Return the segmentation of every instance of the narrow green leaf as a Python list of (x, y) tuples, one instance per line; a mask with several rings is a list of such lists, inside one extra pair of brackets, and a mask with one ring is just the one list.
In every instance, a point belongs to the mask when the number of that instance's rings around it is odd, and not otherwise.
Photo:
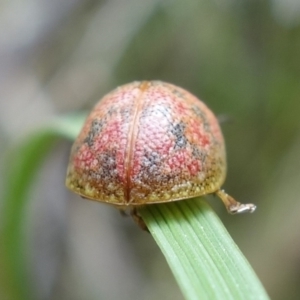
[(165, 256), (168, 263), (184, 295), (187, 300), (206, 299), (222, 299), (264, 300), (269, 298), (259, 280), (249, 264), (228, 233), (219, 219), (210, 207), (202, 199), (192, 199), (188, 200), (169, 203), (145, 206), (139, 210), (139, 211), (147, 226)]
[(30, 136), (26, 137), (26, 140), (9, 154), (7, 158), (7, 179), (5, 183), (3, 212), (1, 218), (2, 222), (1, 243), (3, 251), (3, 270), (5, 285), (7, 292), (12, 300), (25, 299), (32, 299), (32, 294), (29, 287), (28, 276), (26, 270), (23, 224), (28, 201), (30, 198), (30, 190), (39, 168), (45, 157), (55, 141), (59, 138), (75, 139), (83, 123), (84, 116), (78, 114), (56, 119), (51, 123)]

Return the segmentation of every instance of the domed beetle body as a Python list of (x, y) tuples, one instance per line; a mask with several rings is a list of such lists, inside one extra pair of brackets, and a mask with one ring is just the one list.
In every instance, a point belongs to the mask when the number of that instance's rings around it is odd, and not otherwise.
[(112, 204), (121, 209), (134, 208), (143, 205), (174, 201), (214, 193), (223, 201), (229, 213), (253, 212), (256, 207), (252, 204), (241, 204), (225, 193), (221, 188), (226, 176), (226, 157), (224, 140), (217, 119), (207, 106), (193, 95), (185, 90), (174, 85), (158, 81), (146, 81), (127, 84), (117, 88), (105, 96), (92, 110), (72, 148), (65, 186), (85, 198)]

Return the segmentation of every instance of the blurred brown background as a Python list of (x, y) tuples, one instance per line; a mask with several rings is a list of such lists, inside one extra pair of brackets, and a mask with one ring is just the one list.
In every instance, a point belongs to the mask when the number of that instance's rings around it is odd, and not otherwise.
[[(207, 197), (250, 262), (265, 286), (272, 299), (300, 299), (300, 293), (300, 119), (300, 2), (296, 0), (184, 0), (111, 0), (107, 1), (83, 0), (2, 0), (0, 4), (0, 149), (1, 183), (5, 176), (5, 155), (31, 132), (55, 116), (73, 111), (91, 108), (95, 102), (114, 87), (135, 80), (158, 79), (174, 83), (191, 91), (208, 104), (216, 114), (228, 118), (229, 122), (222, 125), (227, 145), (229, 169), (225, 189), (242, 202), (253, 202), (259, 206), (254, 215), (229, 216), (217, 199)], [(63, 185), (70, 144), (66, 143), (57, 145), (44, 165), (34, 188), (26, 220), (28, 268), (37, 299), (103, 299), (107, 300), (158, 299), (183, 299), (181, 294), (162, 256), (150, 235), (139, 230), (129, 218), (123, 218), (111, 207), (83, 200), (69, 193)], [(5, 300), (5, 290), (1, 290), (0, 298)]]

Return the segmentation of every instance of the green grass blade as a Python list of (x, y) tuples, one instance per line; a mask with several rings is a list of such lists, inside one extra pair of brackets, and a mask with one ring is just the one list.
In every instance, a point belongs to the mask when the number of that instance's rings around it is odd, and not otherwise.
[(84, 119), (83, 115), (72, 115), (63, 118), (54, 120), (51, 124), (42, 128), (37, 132), (27, 137), (25, 141), (7, 156), (7, 179), (5, 183), (3, 212), (1, 216), (2, 225), (1, 238), (0, 242), (3, 250), (1, 266), (2, 270), (6, 293), (10, 295), (10, 299), (18, 300), (19, 299), (32, 299), (32, 294), (29, 287), (28, 276), (26, 270), (23, 224), (28, 201), (30, 198), (30, 191), (38, 170), (43, 160), (54, 143), (59, 138), (75, 139), (82, 125)]
[(195, 199), (155, 205), (151, 205), (143, 207), (139, 211), (147, 226), (165, 256), (168, 263), (184, 295), (187, 300), (206, 299), (224, 299), (263, 300), (269, 298), (256, 275), (247, 261), (230, 236), (219, 219), (213, 211), (203, 200)]

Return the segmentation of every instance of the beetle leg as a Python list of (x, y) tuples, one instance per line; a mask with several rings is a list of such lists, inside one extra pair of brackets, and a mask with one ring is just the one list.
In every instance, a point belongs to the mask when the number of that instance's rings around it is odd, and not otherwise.
[(121, 215), (121, 216), (126, 217), (130, 216), (129, 215), (126, 211), (125, 209), (119, 209), (119, 211)]
[(219, 190), (215, 192), (218, 197), (222, 200), (229, 213), (233, 214), (240, 213), (244, 213), (249, 212), (251, 213), (255, 211), (256, 207), (254, 204), (243, 204), (239, 202), (237, 202), (234, 198), (229, 195), (223, 190)]
[(130, 214), (135, 223), (143, 230), (148, 231), (149, 233), (149, 231), (144, 221), (140, 215), (139, 214), (136, 208), (133, 208), (130, 210)]

